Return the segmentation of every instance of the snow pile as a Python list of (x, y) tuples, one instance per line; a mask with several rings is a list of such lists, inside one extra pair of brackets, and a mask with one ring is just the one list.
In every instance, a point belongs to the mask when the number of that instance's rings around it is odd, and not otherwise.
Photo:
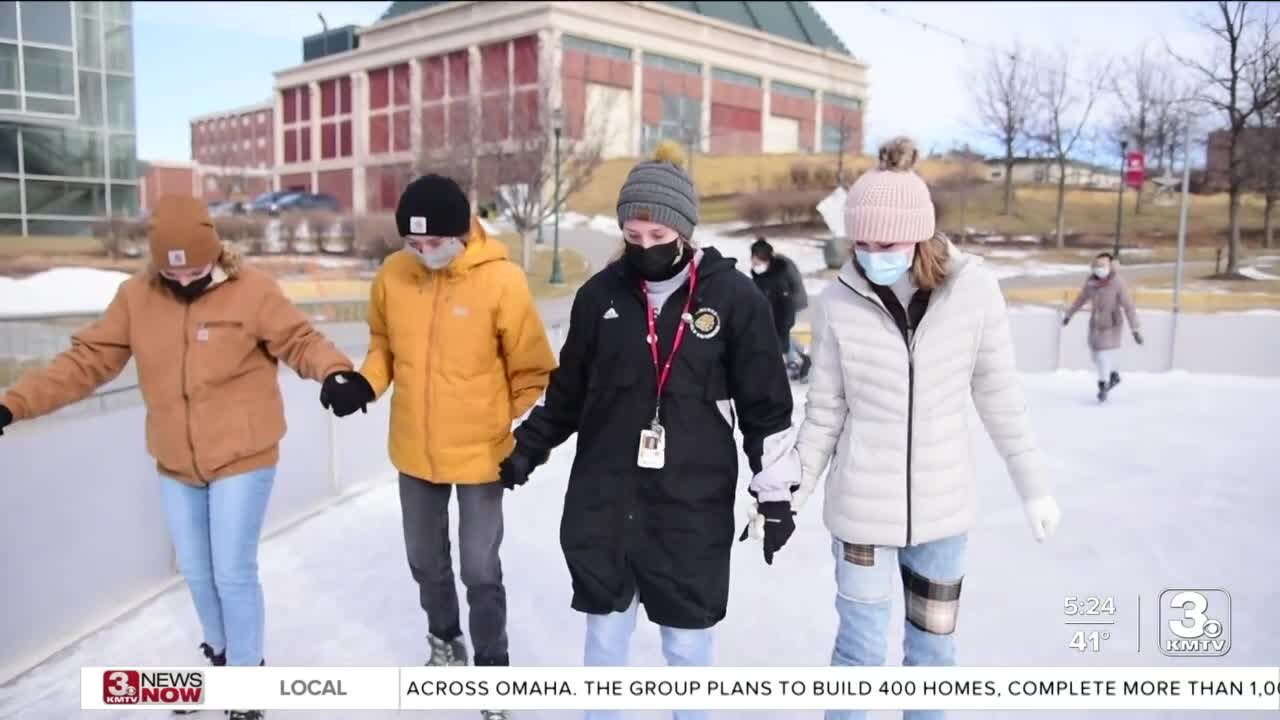
[(1273, 275), (1258, 268), (1259, 267), (1250, 266), (1241, 269), (1239, 273), (1244, 276), (1256, 280), (1280, 280), (1280, 276)]
[(616, 217), (602, 216), (595, 216), (586, 223), (588, 228), (597, 232), (615, 237), (621, 237), (622, 233)]
[(367, 265), (367, 261), (357, 258), (337, 256), (321, 256), (308, 258), (307, 262), (324, 268), (337, 269), (346, 269), (363, 267)]
[(578, 213), (570, 211), (566, 211), (561, 214), (560, 222), (562, 228), (576, 228), (589, 223), (591, 219)]
[(51, 313), (98, 313), (107, 307), (122, 282), (131, 276), (125, 273), (91, 268), (70, 267), (53, 269), (20, 279), (0, 277), (0, 317), (21, 315)]
[(1090, 269), (1089, 265), (1046, 263), (1030, 261), (1022, 263), (1012, 263), (990, 262), (986, 263), (986, 267), (999, 279), (1003, 279), (1019, 277), (1044, 277), (1064, 275), (1078, 275), (1081, 282)]
[[(1274, 409), (1280, 405), (1280, 380), (1184, 374), (1128, 374), (1105, 406), (1095, 402), (1093, 373), (1073, 372), (1021, 376), (1049, 482), (1063, 512), (1060, 531), (1046, 544), (1034, 543), (1008, 475), (974, 417), (977, 515), (968, 539), (966, 575), (957, 636), (961, 666), (1174, 666), (1187, 662), (1157, 653), (1153, 632), (1158, 594), (1167, 587), (1221, 587), (1234, 595), (1235, 643), (1225, 661), (1232, 666), (1267, 666), (1280, 656), (1280, 626), (1272, 610), (1279, 601), (1274, 576), (1275, 507), (1280, 506), (1280, 483), (1274, 482)], [(389, 666), (422, 664), (427, 654), (426, 621), (404, 559), (397, 486), (391, 483), (326, 511), (262, 545), (260, 563), (267, 609), (267, 661), (278, 666)], [(797, 531), (770, 567), (763, 563), (759, 542), (734, 543), (728, 617), (715, 629), (718, 666), (825, 666), (836, 626), (831, 539), (823, 525), (821, 489), (796, 517)], [(557, 449), (528, 485), (505, 496), (506, 539), (502, 551), (509, 606), (512, 665), (567, 668), (582, 665), (583, 618), (569, 608), (570, 583), (557, 540), (567, 476), (575, 455), (573, 440)], [(56, 720), (79, 716), (82, 666), (168, 667), (203, 662), (195, 649), (201, 639), (187, 588), (178, 586), (0, 690), (0, 716)], [(1116, 617), (1102, 652), (1081, 654), (1067, 648), (1073, 629), (1063, 624), (1063, 598), (1083, 594), (1115, 598)], [(633, 664), (664, 665), (656, 628), (642, 620), (632, 640)], [(895, 591), (887, 661), (901, 663), (903, 613), (900, 593)], [(291, 720), (352, 717), (350, 711), (296, 711), (286, 713)], [(520, 720), (578, 719), (580, 712), (524, 711)], [(817, 718), (818, 712), (754, 712), (751, 720)], [(745, 517), (749, 469), (743, 457), (737, 519)], [(123, 709), (93, 714), (102, 720), (138, 718), (138, 711)], [(441, 720), (473, 720), (474, 710), (430, 713)], [(1094, 718), (1091, 711), (1053, 712), (1055, 720)], [(669, 713), (628, 713), (626, 718), (667, 720)], [(796, 420), (803, 416), (804, 389), (796, 387)], [(401, 717), (390, 711), (357, 713), (362, 718)], [(1169, 717), (1155, 712), (1129, 714), (1136, 718)], [(749, 714), (724, 712), (711, 717), (742, 718)], [(457, 529), (456, 505), (451, 503), (451, 528)], [(898, 718), (898, 713), (872, 713), (872, 718)], [(959, 717), (988, 717), (990, 713), (955, 713)], [(465, 591), (458, 583), (466, 627)]]

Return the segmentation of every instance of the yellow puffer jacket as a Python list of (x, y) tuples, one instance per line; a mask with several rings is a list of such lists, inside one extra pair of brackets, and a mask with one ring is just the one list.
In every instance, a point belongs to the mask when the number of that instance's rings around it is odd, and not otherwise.
[(491, 239), (474, 219), (466, 249), (444, 270), (430, 271), (407, 249), (389, 255), (373, 283), (368, 318), (371, 333), (369, 351), (361, 371), (379, 398), (394, 381), (390, 422), (389, 452), (393, 464), (403, 473), (435, 483), (474, 484), (497, 481), (499, 463), (512, 449), (511, 423), (532, 407), (543, 393), (557, 364), (521, 268), (509, 260), (504, 244)]

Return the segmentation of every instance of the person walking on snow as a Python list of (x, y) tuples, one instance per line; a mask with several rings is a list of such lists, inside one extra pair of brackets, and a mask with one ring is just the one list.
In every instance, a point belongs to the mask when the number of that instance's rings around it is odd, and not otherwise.
[(764, 293), (770, 304), (782, 353), (786, 359), (791, 380), (804, 381), (807, 377), (811, 364), (809, 356), (803, 353), (791, 335), (798, 313), (808, 307), (807, 294), (802, 276), (796, 264), (788, 257), (775, 253), (774, 248), (761, 236), (751, 247), (752, 276), (756, 287)]
[[(892, 593), (900, 573), (905, 605), (905, 665), (943, 666), (955, 664), (955, 630), (965, 563), (966, 534), (973, 524), (975, 493), (971, 440), (966, 414), (970, 398), (1009, 471), (1037, 540), (1044, 541), (1058, 527), (1059, 510), (1049, 491), (1019, 385), (1005, 302), (996, 279), (977, 257), (961, 252), (935, 229), (934, 207), (926, 184), (912, 169), (918, 154), (913, 142), (901, 137), (880, 148), (879, 169), (863, 174), (848, 192), (846, 222), (855, 257), (823, 293), (814, 325), (813, 362), (805, 415), (797, 443), (805, 478), (792, 503), (801, 508), (830, 462), (825, 484), (824, 520), (833, 538), (838, 626), (831, 663), (837, 666), (872, 666), (884, 664)], [(865, 718), (865, 712), (832, 711), (828, 719)], [(905, 718), (941, 718), (938, 711), (908, 711)]]
[[(662, 145), (656, 158), (633, 167), (620, 192), (616, 210), (625, 241), (624, 255), (588, 280), (574, 298), (567, 338), (545, 400), (516, 431), (516, 449), (502, 465), (503, 482), (511, 489), (523, 484), (551, 451), (577, 432), (577, 452), (569, 478), (559, 536), (573, 584), (572, 608), (586, 614), (585, 666), (625, 666), (639, 607), (660, 627), (664, 655), (671, 666), (708, 666), (712, 661), (712, 628), (726, 616), (738, 465), (733, 426), (740, 421), (745, 452), (753, 475), (750, 487), (768, 521), (763, 555), (769, 564), (794, 530), (789, 495), (799, 483), (799, 464), (791, 434), (792, 397), (767, 302), (735, 265), (713, 248), (699, 249), (691, 242), (698, 216), (696, 192), (669, 144)], [(702, 712), (677, 711), (674, 717), (684, 720), (706, 717)], [(590, 711), (590, 720), (617, 717), (614, 712)]]
[[(8, 422), (42, 416), (84, 398), (119, 374), (133, 357), (146, 410), (146, 446), (156, 462), (165, 511), (180, 570), (188, 586), (205, 637), (200, 649), (213, 665), (256, 666), (264, 663), (264, 602), (257, 561), (260, 536), (286, 426), (278, 375), (279, 361), (328, 387), (353, 374), (351, 361), (310, 324), (305, 315), (288, 300), (270, 275), (244, 265), (234, 247), (220, 242), (204, 203), (190, 197), (164, 196), (157, 201), (150, 223), (150, 265), (121, 284), (102, 317), (73, 335), (71, 346), (43, 369), (26, 374), (0, 398), (0, 435)], [(231, 720), (260, 720), (262, 711), (231, 711)]]
[[(489, 237), (471, 213), (466, 194), (452, 179), (428, 174), (409, 183), (399, 201), (395, 218), (406, 247), (388, 257), (372, 284), (369, 308), (370, 346), (359, 376), (327, 401), (340, 417), (364, 408), (394, 384), (390, 421), (389, 456), (398, 470), (404, 536), (409, 565), (429, 624), (430, 666), (467, 665), (469, 656), (462, 635), (450, 546), (448, 503), (457, 486), (461, 577), (467, 591), (475, 666), (509, 666), (506, 598), (499, 553), (503, 537), (502, 488), (498, 466), (513, 446), (511, 427), (543, 394), (556, 361), (521, 268), (509, 260), (505, 245)], [(486, 720), (507, 718), (506, 711), (485, 711)]]
[(1114, 368), (1114, 356), (1120, 345), (1126, 318), (1136, 344), (1142, 345), (1144, 341), (1142, 336), (1135, 304), (1125, 282), (1116, 272), (1111, 254), (1104, 252), (1097, 255), (1091, 265), (1091, 272), (1077, 298), (1065, 312), (1062, 326), (1068, 325), (1072, 317), (1086, 302), (1091, 303), (1088, 342), (1098, 374), (1098, 388), (1097, 399), (1101, 402), (1106, 400), (1110, 391), (1121, 382), (1120, 374)]

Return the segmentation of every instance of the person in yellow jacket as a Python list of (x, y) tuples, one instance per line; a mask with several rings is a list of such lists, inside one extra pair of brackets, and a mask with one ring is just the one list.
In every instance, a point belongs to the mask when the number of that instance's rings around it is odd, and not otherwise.
[(498, 465), (513, 450), (512, 423), (532, 407), (544, 391), (557, 364), (521, 268), (510, 260), (504, 244), (489, 237), (472, 215), (466, 195), (452, 179), (428, 174), (406, 186), (395, 214), (406, 247), (388, 257), (373, 283), (369, 310), (370, 346), (358, 379), (325, 398), (339, 416), (362, 409), (394, 384), (389, 445), (391, 460), (400, 472), (400, 492), (408, 560), (430, 625), (431, 665), (467, 664), (450, 553), (447, 504), (456, 484), (460, 514), (461, 575), (469, 594), (471, 637), (476, 665), (508, 664), (505, 598), (498, 552), (503, 530)]

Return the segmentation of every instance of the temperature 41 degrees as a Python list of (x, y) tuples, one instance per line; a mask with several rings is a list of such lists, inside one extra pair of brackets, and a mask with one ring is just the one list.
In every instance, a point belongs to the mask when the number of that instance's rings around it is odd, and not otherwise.
[(1101, 648), (1102, 643), (1110, 639), (1111, 635), (1110, 631), (1076, 631), (1073, 635), (1068, 647), (1079, 652), (1099, 652)]

